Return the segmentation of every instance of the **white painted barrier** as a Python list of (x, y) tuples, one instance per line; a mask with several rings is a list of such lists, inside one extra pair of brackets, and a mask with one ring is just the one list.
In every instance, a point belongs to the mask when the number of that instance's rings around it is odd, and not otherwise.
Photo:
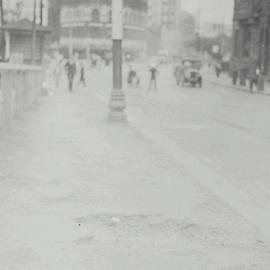
[(13, 126), (13, 122), (14, 118), (21, 115), (25, 109), (32, 105), (42, 91), (42, 87), (44, 79), (44, 73), (42, 68), (38, 66), (20, 65), (9, 64), (1, 63), (0, 66), (0, 129), (6, 131), (11, 130)]

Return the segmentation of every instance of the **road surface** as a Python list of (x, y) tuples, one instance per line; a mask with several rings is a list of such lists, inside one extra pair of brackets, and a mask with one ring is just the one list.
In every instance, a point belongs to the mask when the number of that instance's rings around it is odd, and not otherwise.
[(71, 269), (187, 269), (266, 270), (270, 269), (269, 190), (269, 150), (270, 129), (267, 121), (270, 115), (270, 98), (262, 96), (255, 96), (216, 86), (205, 82), (203, 89), (176, 88), (169, 67), (160, 68), (158, 93), (147, 91), (147, 68), (139, 66), (142, 84), (140, 88), (130, 88), (126, 87), (128, 124), (111, 124), (106, 121), (111, 81), (110, 69), (94, 70), (87, 75), (88, 87), (84, 89), (77, 87), (74, 93), (68, 93), (63, 85), (46, 98), (41, 98), (39, 102), (18, 121), (16, 130), (10, 135), (1, 135), (0, 146), (0, 215), (0, 261), (1, 269), (23, 270), (36, 269), (66, 270)]

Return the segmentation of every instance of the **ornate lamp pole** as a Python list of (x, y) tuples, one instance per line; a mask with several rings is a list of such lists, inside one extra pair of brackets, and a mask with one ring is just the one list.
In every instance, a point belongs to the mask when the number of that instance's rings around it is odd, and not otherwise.
[(37, 37), (35, 36), (37, 36), (36, 25), (36, 12), (37, 4), (37, 0), (34, 0), (33, 5), (33, 13), (32, 30), (32, 49), (31, 47), (32, 51), (32, 64), (35, 64), (36, 60), (36, 41)]
[(43, 13), (44, 5), (43, 0), (40, 0), (40, 25), (43, 26)]
[(269, 34), (268, 21), (269, 5), (269, 1), (263, 0), (262, 0), (261, 4), (262, 4), (260, 23), (260, 64), (260, 73), (258, 83), (258, 89), (260, 90), (264, 90), (265, 76), (266, 76), (268, 71), (269, 55), (268, 51), (269, 49)]
[[(0, 35), (0, 45), (1, 49), (0, 52), (0, 56), (2, 59), (3, 61), (5, 58), (5, 48), (4, 50), (5, 45), (4, 34), (1, 30)], [(2, 27), (4, 24), (4, 13), (3, 0), (0, 0), (0, 26)]]
[(126, 107), (125, 97), (124, 93), (122, 89), (122, 50), (123, 28), (123, 0), (112, 0), (112, 25), (113, 57), (113, 89), (111, 95), (109, 106), (110, 110), (108, 119), (111, 121), (123, 122), (127, 121), (126, 115), (125, 115), (124, 111)]

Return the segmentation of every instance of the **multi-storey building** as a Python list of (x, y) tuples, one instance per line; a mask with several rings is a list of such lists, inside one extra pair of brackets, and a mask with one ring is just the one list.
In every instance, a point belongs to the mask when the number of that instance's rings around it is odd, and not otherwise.
[(181, 7), (181, 1), (179, 0), (162, 0), (162, 22), (161, 39), (162, 49), (167, 51), (169, 55), (174, 56), (178, 55), (179, 53), (180, 34), (179, 29), (179, 18)]
[(179, 46), (181, 56), (184, 56), (189, 53), (192, 49), (190, 48), (190, 44), (193, 43), (195, 36), (195, 32), (196, 24), (195, 19), (191, 14), (187, 12), (182, 10), (180, 13), (179, 18), (179, 23), (180, 43), (180, 48)]
[(232, 35), (232, 24), (219, 23), (215, 22), (204, 22), (200, 27), (200, 36), (204, 38), (215, 38), (221, 35), (225, 35), (230, 36)]
[[(33, 0), (3, 0), (3, 11), (4, 9), (3, 24), (1, 27), (2, 38), (1, 55), (5, 61), (13, 60), (15, 59), (29, 63), (33, 61), (41, 64), (44, 53), (48, 47), (48, 36), (50, 32), (46, 26), (48, 22), (48, 4), (47, 0), (37, 0), (35, 6)], [(33, 20), (36, 16), (36, 32), (35, 39), (33, 39)], [(35, 47), (33, 46), (33, 41), (35, 41)], [(34, 14), (34, 6), (35, 8), (35, 17)]]
[(258, 67), (263, 75), (270, 75), (270, 70), (269, 66), (270, 50), (269, 29), (270, 23), (269, 19), (270, 13), (270, 0), (235, 0), (234, 12), (233, 39), (233, 48), (232, 69), (234, 77), (234, 84), (240, 77), (240, 83), (245, 84), (245, 79), (248, 75), (250, 70)]
[(150, 53), (154, 54), (158, 52), (158, 50), (167, 51), (168, 55), (173, 56), (178, 56), (184, 53), (184, 48), (187, 43), (194, 38), (195, 26), (195, 21), (192, 15), (186, 12), (181, 9), (181, 0), (148, 0), (148, 30), (150, 39), (149, 40), (149, 45)]
[(162, 21), (162, 0), (148, 0), (148, 22), (147, 20), (148, 27), (155, 28), (160, 28)]
[(166, 29), (176, 29), (178, 25), (179, 13), (179, 12), (181, 9), (181, 0), (162, 0), (162, 26)]
[(148, 11), (147, 18), (147, 28), (148, 35), (147, 33), (148, 39), (148, 53), (153, 56), (156, 55), (161, 48), (161, 36), (162, 16), (162, 0), (148, 0), (148, 8), (147, 13)]
[[(27, 19), (31, 21), (33, 20), (34, 6), (34, 1), (32, 0), (3, 0), (4, 14), (4, 21), (7, 23), (15, 22), (23, 19)], [(36, 20), (37, 24), (41, 24), (41, 20), (43, 26), (47, 26), (48, 24), (48, 0), (37, 0), (36, 5)]]
[[(59, 23), (60, 32), (55, 34), (59, 36), (59, 43), (62, 50), (65, 54), (75, 52), (82, 56), (90, 52), (101, 53), (111, 49), (112, 12), (111, 7), (112, 0), (60, 0), (57, 6), (52, 6), (52, 12), (59, 13), (58, 23), (55, 19), (54, 24)], [(124, 38), (123, 47), (125, 51), (134, 54), (139, 54), (147, 50), (146, 36), (147, 0), (124, 0), (124, 30), (123, 28)], [(51, 28), (55, 27), (53, 24)]]

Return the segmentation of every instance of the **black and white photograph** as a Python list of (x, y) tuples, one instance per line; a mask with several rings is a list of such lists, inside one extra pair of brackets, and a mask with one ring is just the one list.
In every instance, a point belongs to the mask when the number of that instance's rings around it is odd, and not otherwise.
[(0, 270), (270, 270), (270, 0), (0, 0)]

